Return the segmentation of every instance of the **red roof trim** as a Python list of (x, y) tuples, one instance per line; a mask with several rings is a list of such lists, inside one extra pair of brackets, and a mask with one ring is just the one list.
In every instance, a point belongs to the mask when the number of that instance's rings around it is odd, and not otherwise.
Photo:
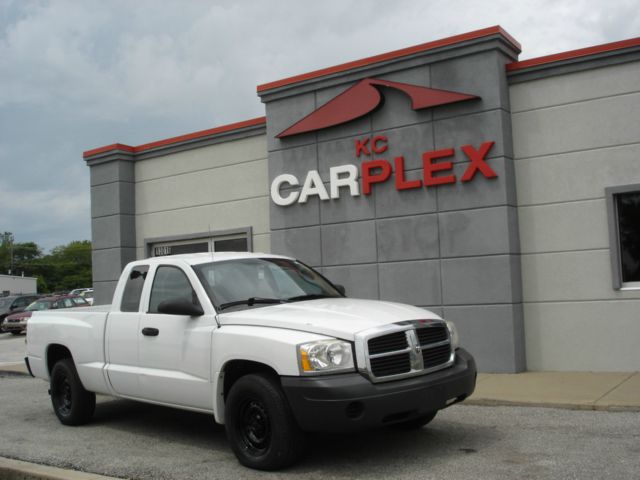
[(553, 54), (511, 63), (506, 65), (506, 71), (512, 71), (519, 70), (541, 65), (597, 54), (631, 47), (640, 46), (640, 37), (636, 37), (631, 39), (613, 42), (605, 44)]
[(117, 143), (114, 144), (96, 148), (91, 150), (86, 151), (83, 153), (83, 157), (89, 157), (98, 154), (110, 151), (119, 150), (124, 151), (130, 153), (135, 153), (135, 147), (123, 144)]
[(209, 129), (195, 132), (165, 139), (152, 142), (137, 146), (130, 146), (122, 144), (113, 144), (86, 151), (82, 154), (84, 158), (90, 157), (98, 154), (115, 150), (120, 150), (132, 153), (139, 153), (156, 148), (184, 142), (218, 134), (230, 132), (244, 128), (261, 125), (266, 123), (266, 116), (256, 118)]
[(496, 34), (500, 34), (520, 52), (522, 46), (509, 34), (501, 26), (493, 26), (487, 28), (449, 37), (415, 46), (393, 51), (346, 63), (331, 67), (325, 68), (260, 85), (256, 88), (258, 93), (275, 88), (300, 82), (377, 63), (433, 49), (483, 37)]

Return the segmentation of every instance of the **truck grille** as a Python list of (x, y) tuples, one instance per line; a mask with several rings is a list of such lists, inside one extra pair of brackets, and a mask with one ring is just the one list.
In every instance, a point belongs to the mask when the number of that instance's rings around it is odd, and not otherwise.
[(400, 374), (409, 372), (411, 368), (411, 363), (410, 354), (408, 352), (399, 354), (381, 357), (371, 359), (371, 363), (372, 373), (377, 377), (379, 377)]
[(369, 354), (372, 355), (407, 349), (408, 345), (406, 335), (404, 331), (397, 332), (368, 340)]
[(444, 345), (422, 350), (422, 354), (424, 366), (425, 369), (434, 367), (440, 365), (449, 361), (451, 352), (450, 345), (446, 344), (448, 345)]
[(425, 326), (423, 322), (405, 322), (410, 327), (403, 330), (368, 338), (366, 344), (366, 354), (369, 365), (369, 373), (375, 380), (382, 381), (425, 373), (449, 366), (453, 360), (449, 335), (447, 327), (443, 323), (432, 324)]

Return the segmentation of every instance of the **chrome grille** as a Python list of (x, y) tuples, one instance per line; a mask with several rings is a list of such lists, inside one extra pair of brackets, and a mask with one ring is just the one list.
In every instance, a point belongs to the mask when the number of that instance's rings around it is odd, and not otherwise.
[(370, 339), (368, 342), (369, 355), (373, 355), (406, 349), (408, 346), (406, 335), (403, 331), (398, 332)]
[(434, 326), (436, 327), (424, 328), (418, 328), (416, 332), (421, 346), (440, 342), (448, 340), (448, 335), (446, 326)]
[(443, 321), (435, 321), (415, 320), (380, 327), (361, 333), (359, 343), (355, 346), (358, 351), (358, 344), (362, 349), (362, 357), (359, 362), (360, 370), (374, 382), (389, 381), (401, 378), (429, 373), (452, 365), (454, 357), (451, 347), (448, 329)]
[(450, 345), (448, 344), (422, 350), (423, 363), (425, 369), (434, 367), (440, 365), (449, 361), (450, 356), (451, 352)]
[(377, 377), (401, 374), (409, 372), (411, 369), (411, 364), (410, 353), (404, 353), (371, 359), (371, 365), (372, 373)]

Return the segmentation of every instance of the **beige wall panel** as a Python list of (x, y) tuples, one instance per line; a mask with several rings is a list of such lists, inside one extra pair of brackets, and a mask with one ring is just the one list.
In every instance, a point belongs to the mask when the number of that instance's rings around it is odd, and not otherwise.
[(510, 86), (511, 111), (515, 113), (520, 111), (546, 107), (614, 95), (636, 92), (640, 91), (640, 61), (612, 66), (530, 81)]
[(527, 366), (529, 370), (536, 371), (552, 370), (561, 371), (640, 371), (640, 350), (637, 344), (640, 337), (640, 301), (595, 302), (530, 304), (524, 304)]
[(135, 177), (137, 182), (202, 170), (266, 158), (267, 147), (266, 142), (266, 134), (185, 151), (163, 156), (135, 162)]
[(597, 250), (542, 254), (528, 254), (521, 257), (522, 269), (524, 302), (571, 301), (581, 301), (617, 299), (631, 299), (640, 298), (640, 290), (630, 291), (618, 291), (613, 289), (609, 249)]
[(640, 130), (636, 121), (640, 105), (640, 92), (588, 101), (567, 105), (512, 114), (512, 122), (515, 158), (524, 158), (590, 149), (623, 144), (636, 143), (640, 141)]
[(144, 239), (207, 232), (209, 224), (212, 232), (237, 228), (253, 227), (253, 234), (262, 234), (269, 233), (269, 197), (260, 197), (262, 198), (249, 199), (202, 206), (136, 216), (137, 247), (144, 247)]
[(270, 233), (265, 234), (253, 235), (253, 251), (263, 253), (271, 253), (270, 240)]
[(236, 200), (268, 195), (268, 185), (267, 160), (258, 160), (253, 162), (207, 170), (171, 177), (136, 183), (136, 210), (138, 214), (142, 214)]
[(640, 183), (640, 144), (636, 144), (596, 150), (521, 160), (515, 162), (516, 181), (518, 202), (519, 206), (558, 202), (604, 198), (604, 187)]
[(519, 207), (518, 211), (521, 253), (544, 253), (577, 250), (600, 249), (609, 247), (606, 204), (604, 199), (536, 206)]

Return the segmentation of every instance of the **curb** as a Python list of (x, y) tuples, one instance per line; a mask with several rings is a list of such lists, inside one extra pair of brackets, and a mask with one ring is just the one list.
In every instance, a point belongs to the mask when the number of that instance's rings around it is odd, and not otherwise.
[(0, 458), (0, 477), (4, 480), (122, 480), (115, 477), (110, 477), (97, 474), (65, 469), (1, 457)]
[(584, 404), (556, 402), (516, 401), (482, 398), (476, 399), (467, 399), (462, 403), (466, 405), (477, 406), (506, 406), (533, 407), (550, 408), (572, 410), (589, 411), (624, 412), (640, 412), (640, 406), (614, 405), (604, 405)]

